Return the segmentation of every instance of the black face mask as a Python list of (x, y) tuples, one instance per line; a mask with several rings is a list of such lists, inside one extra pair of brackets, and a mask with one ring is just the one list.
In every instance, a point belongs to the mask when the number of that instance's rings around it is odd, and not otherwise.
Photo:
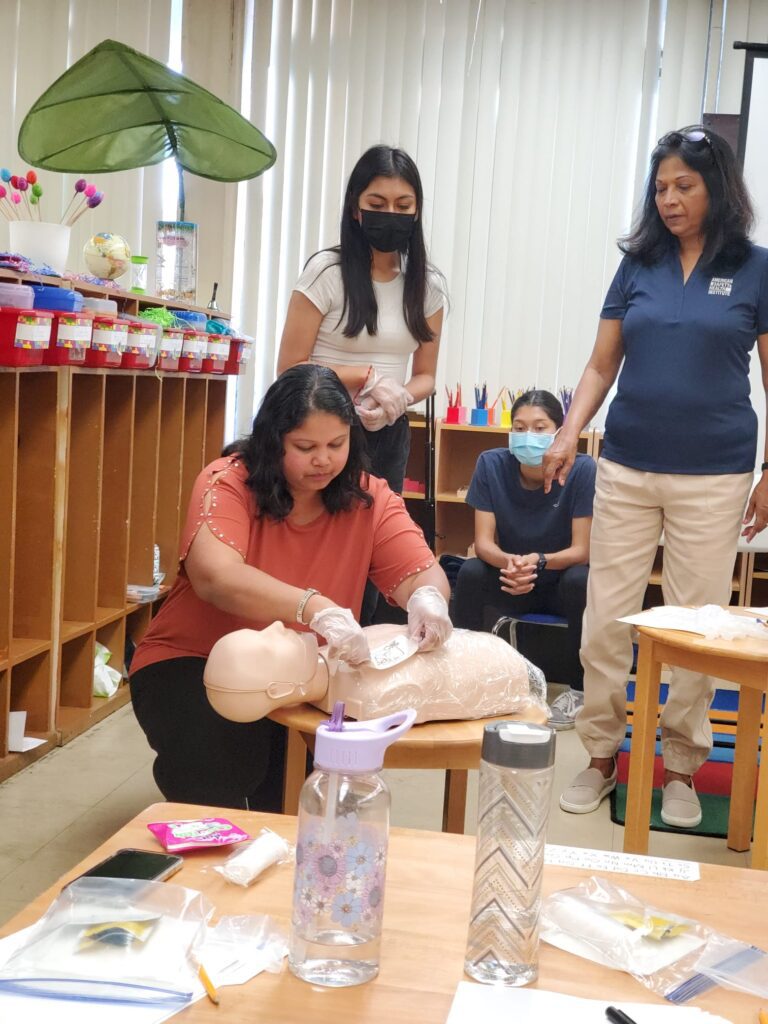
[(375, 249), (382, 252), (391, 252), (404, 250), (411, 236), (416, 218), (415, 214), (401, 214), (379, 211), (361, 210), (361, 229), (370, 246)]

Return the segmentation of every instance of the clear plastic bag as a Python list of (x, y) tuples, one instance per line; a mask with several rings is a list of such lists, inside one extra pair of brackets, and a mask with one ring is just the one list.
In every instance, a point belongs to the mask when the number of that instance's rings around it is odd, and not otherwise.
[[(546, 683), (542, 673), (499, 636), (455, 628), (449, 639), (436, 650), (419, 654), (383, 670), (372, 670), (368, 664), (352, 667), (341, 663), (331, 671), (328, 690), (323, 698), (313, 703), (329, 713), (337, 700), (345, 702), (345, 715), (358, 720), (367, 720), (410, 708), (417, 710), (416, 722), (473, 719), (537, 709), (546, 714)], [(383, 625), (367, 627), (365, 633), (371, 647), (384, 643), (404, 632), (403, 626)]]
[(206, 923), (214, 909), (200, 893), (174, 884), (127, 879), (83, 878), (66, 887), (0, 970), (0, 992), (92, 1001), (139, 1003), (179, 1006), (191, 1000), (196, 974), (189, 957), (190, 949), (204, 938)]
[(717, 984), (761, 995), (768, 995), (768, 963), (763, 952), (710, 929), (699, 922), (644, 904), (627, 892), (598, 877), (591, 877), (576, 887), (554, 893), (543, 902), (541, 918), (541, 938), (553, 945), (597, 963), (629, 973), (648, 989), (674, 1003), (684, 1003)]
[(279, 973), (288, 948), (288, 933), (268, 915), (224, 915), (214, 926), (207, 929), (200, 943), (195, 946), (194, 955), (198, 962), (203, 964), (217, 987), (244, 983), (260, 972)]

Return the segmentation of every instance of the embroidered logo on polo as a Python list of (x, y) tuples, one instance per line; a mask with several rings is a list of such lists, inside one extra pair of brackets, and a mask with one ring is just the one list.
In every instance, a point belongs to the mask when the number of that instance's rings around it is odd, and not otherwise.
[(731, 295), (733, 279), (729, 278), (713, 277), (710, 282), (708, 293), (710, 295), (722, 296), (727, 297)]

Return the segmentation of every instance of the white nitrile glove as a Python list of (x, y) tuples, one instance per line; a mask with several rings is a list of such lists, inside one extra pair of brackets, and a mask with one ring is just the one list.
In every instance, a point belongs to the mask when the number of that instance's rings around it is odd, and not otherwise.
[(419, 650), (424, 651), (434, 650), (448, 640), (453, 628), (448, 612), (447, 601), (435, 586), (425, 585), (416, 589), (411, 595), (407, 603), (408, 623), (408, 635), (419, 642)]
[(354, 666), (370, 659), (370, 651), (367, 639), (361, 627), (354, 617), (350, 609), (337, 606), (333, 606), (321, 610), (314, 615), (309, 624), (310, 629), (324, 638), (328, 644), (328, 656), (333, 659), (343, 660)]
[[(404, 414), (408, 406), (413, 403), (413, 398), (404, 386), (391, 378), (380, 376), (376, 370), (372, 369), (370, 376), (357, 396), (358, 404), (361, 399), (372, 399), (382, 409), (385, 416), (387, 425), (392, 425), (398, 418)], [(364, 408), (370, 404), (365, 403)]]

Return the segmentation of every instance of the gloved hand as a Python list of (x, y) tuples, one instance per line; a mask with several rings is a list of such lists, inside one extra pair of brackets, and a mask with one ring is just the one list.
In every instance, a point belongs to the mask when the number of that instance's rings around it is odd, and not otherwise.
[(333, 606), (321, 610), (314, 615), (309, 624), (310, 629), (322, 636), (328, 643), (328, 657), (345, 661), (352, 666), (370, 659), (370, 651), (366, 636), (349, 609), (337, 606)]
[(370, 432), (375, 432), (388, 425), (388, 421), (383, 409), (377, 405), (372, 408), (367, 408), (359, 404), (356, 408), (358, 415), (364, 429)]
[(386, 418), (387, 425), (392, 425), (398, 418), (404, 414), (408, 406), (414, 402), (413, 398), (404, 386), (391, 378), (380, 376), (376, 370), (372, 368), (369, 378), (358, 394), (356, 399), (358, 403), (363, 399), (373, 399), (382, 410)]
[(419, 642), (419, 650), (426, 651), (435, 649), (443, 644), (450, 636), (453, 628), (448, 612), (447, 601), (435, 586), (425, 585), (414, 590), (407, 603), (408, 623), (408, 635)]

